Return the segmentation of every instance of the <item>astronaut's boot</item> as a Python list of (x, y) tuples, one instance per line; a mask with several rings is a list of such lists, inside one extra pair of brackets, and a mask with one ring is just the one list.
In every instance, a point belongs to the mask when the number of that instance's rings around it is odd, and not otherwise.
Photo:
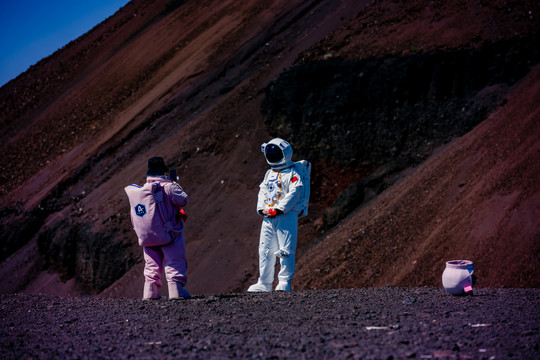
[(159, 289), (155, 282), (145, 282), (144, 286), (143, 295), (143, 300), (146, 300), (157, 299), (160, 297), (159, 293)]
[(169, 300), (175, 300), (186, 299), (191, 298), (191, 296), (187, 290), (183, 288), (183, 287), (180, 283), (176, 282), (168, 282)]
[(290, 292), (291, 290), (290, 280), (279, 280), (279, 282), (277, 286), (276, 287), (275, 291), (285, 291)]
[(259, 277), (257, 283), (250, 286), (247, 291), (250, 292), (272, 292), (272, 285), (274, 277), (274, 269), (276, 258), (270, 251), (269, 247), (263, 243), (263, 244), (259, 246)]
[(247, 292), (271, 292), (272, 290), (272, 283), (262, 283), (260, 279), (259, 279), (257, 283), (252, 285), (248, 288)]

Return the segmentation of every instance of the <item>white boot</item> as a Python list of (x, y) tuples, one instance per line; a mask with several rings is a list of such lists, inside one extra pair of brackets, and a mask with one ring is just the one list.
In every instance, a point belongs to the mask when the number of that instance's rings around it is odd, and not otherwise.
[(290, 292), (291, 290), (290, 280), (280, 280), (277, 286), (276, 287), (275, 291), (285, 291)]
[(176, 282), (168, 282), (169, 300), (186, 299), (191, 297), (188, 291), (185, 289), (183, 287), (180, 283)]
[(263, 283), (259, 280), (256, 284), (251, 285), (248, 289), (247, 292), (271, 292), (272, 290), (272, 284), (267, 284)]
[(143, 300), (157, 299), (160, 297), (159, 290), (159, 289), (155, 282), (145, 282), (144, 286), (143, 295)]

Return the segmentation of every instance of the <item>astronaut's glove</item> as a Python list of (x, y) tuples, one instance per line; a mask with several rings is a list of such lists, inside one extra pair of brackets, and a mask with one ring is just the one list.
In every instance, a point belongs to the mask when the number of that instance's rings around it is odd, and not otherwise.
[(268, 217), (274, 217), (278, 215), (282, 215), (283, 213), (284, 212), (278, 209), (270, 209), (266, 211), (266, 214), (264, 210), (263, 212), (267, 218)]

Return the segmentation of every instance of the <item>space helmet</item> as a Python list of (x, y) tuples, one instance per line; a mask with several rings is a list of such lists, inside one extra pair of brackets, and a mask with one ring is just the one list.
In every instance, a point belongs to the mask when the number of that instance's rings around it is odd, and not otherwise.
[(287, 168), (293, 165), (292, 157), (293, 151), (291, 145), (286, 141), (280, 138), (273, 138), (270, 142), (261, 144), (261, 150), (264, 154), (267, 162), (273, 170), (278, 170)]

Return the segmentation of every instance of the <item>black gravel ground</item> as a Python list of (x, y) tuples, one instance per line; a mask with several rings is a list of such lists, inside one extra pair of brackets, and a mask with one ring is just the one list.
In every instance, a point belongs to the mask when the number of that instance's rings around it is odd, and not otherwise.
[(188, 300), (170, 301), (163, 299), (152, 301), (136, 299), (61, 298), (53, 296), (18, 294), (0, 296), (1, 310), (0, 356), (4, 359), (219, 359), (239, 358), (260, 359), (346, 359), (540, 359), (540, 289), (475, 289), (475, 296), (453, 297), (442, 289), (385, 287), (365, 289), (306, 291), (287, 293), (253, 294), (230, 294), (198, 296)]

